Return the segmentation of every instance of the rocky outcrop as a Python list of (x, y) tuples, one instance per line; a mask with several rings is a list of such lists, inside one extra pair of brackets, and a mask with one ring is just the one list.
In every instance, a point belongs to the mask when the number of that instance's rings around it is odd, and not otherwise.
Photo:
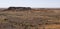
[(12, 10), (15, 11), (13, 10), (20, 11), (31, 10), (31, 8), (29, 7), (10, 7), (6, 10)]

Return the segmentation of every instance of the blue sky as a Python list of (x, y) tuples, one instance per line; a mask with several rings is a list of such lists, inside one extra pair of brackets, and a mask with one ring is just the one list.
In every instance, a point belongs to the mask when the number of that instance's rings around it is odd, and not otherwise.
[(60, 0), (0, 0), (0, 7), (7, 7), (11, 6), (22, 7), (34, 7), (37, 8), (35, 7), (42, 8), (60, 8)]

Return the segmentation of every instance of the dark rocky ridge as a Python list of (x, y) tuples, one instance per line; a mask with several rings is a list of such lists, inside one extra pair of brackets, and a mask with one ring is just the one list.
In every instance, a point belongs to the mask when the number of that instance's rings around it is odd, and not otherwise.
[(10, 7), (7, 9), (3, 11), (11, 10), (15, 11), (13, 10), (20, 11), (31, 10), (31, 8), (29, 7)]

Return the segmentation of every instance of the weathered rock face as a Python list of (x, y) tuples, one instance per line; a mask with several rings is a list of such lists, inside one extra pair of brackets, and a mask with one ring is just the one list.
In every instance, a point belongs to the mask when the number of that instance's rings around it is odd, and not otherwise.
[(6, 10), (19, 10), (17, 11), (21, 10), (19, 11), (31, 10), (31, 8), (29, 7), (10, 7)]

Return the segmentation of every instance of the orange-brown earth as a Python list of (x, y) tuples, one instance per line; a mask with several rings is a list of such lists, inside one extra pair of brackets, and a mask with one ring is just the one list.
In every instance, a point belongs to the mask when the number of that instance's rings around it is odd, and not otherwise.
[(60, 10), (32, 10), (28, 11), (1, 11), (0, 14), (0, 29), (60, 29)]

